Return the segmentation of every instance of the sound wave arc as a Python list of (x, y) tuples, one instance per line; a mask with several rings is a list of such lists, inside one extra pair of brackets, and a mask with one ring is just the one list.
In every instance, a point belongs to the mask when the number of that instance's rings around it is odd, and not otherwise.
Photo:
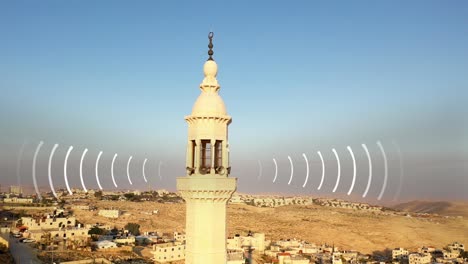
[(66, 154), (64, 164), (64, 178), (67, 190), (70, 195), (73, 195), (73, 193), (70, 187), (68, 182), (67, 171), (67, 165), (68, 159), (70, 154), (73, 149), (73, 146), (70, 146)]
[(44, 143), (43, 141), (40, 141), (34, 153), (32, 167), (32, 175), (34, 188), (37, 196), (40, 201), (42, 198), (42, 197), (39, 190), (36, 177), (36, 163), (38, 154), (40, 150)]
[(337, 178), (336, 183), (332, 191), (332, 192), (336, 192), (338, 186), (340, 181), (341, 168), (340, 161), (337, 151), (333, 148), (332, 151), (334, 154), (336, 158), (337, 162), (338, 170), (337, 174)]
[(103, 153), (104, 152), (100, 151), (97, 157), (96, 163), (95, 166), (95, 171), (96, 179), (98, 186), (100, 190), (104, 190), (103, 189), (100, 182), (99, 177), (98, 171), (100, 158)]
[(145, 173), (145, 166), (147, 161), (146, 157), (143, 163), (142, 170), (143, 178), (145, 182), (146, 183), (147, 183), (147, 179)]
[(117, 188), (118, 188), (117, 184), (114, 177), (114, 164), (116, 159), (118, 155), (116, 154), (115, 154), (112, 160), (111, 165), (111, 178), (113, 183), (116, 189)]
[(86, 154), (88, 151), (88, 149), (85, 149), (83, 152), (83, 153), (80, 160), (80, 171), (79, 169), (80, 174), (80, 178), (81, 184), (83, 188), (84, 191), (87, 192), (88, 192), (88, 191), (85, 185), (83, 177), (83, 164), (84, 158)]
[(290, 185), (293, 178), (294, 170), (294, 168), (292, 160), (290, 156), (288, 156), (288, 159), (290, 163), (290, 169), (291, 173), (290, 174), (290, 178), (288, 182), (288, 185)]
[(319, 156), (321, 161), (322, 167), (322, 171), (321, 180), (319, 185), (317, 189), (318, 190), (320, 190), (322, 186), (324, 181), (325, 171), (325, 166), (323, 157), (320, 151), (317, 151), (317, 153)]
[(306, 185), (309, 177), (309, 163), (307, 157), (305, 153), (302, 154), (302, 155), (305, 161), (306, 165), (306, 176), (305, 181), (302, 187), (305, 188)]
[(382, 186), (381, 191), (378, 197), (378, 201), (379, 199), (380, 201), (383, 196), (386, 188), (388, 177), (388, 168), (387, 157), (384, 149), (383, 146), (380, 141), (377, 141), (377, 144), (381, 152), (384, 159), (384, 181)]
[(356, 162), (354, 154), (350, 146), (348, 146), (347, 149), (349, 152), (352, 158), (353, 164), (353, 176), (352, 183), (348, 192), (347, 195), (350, 195), (352, 192), (355, 184), (356, 178)]
[(127, 164), (127, 174), (128, 180), (131, 186), (133, 184), (130, 177), (129, 168), (131, 161), (133, 157), (131, 156), (130, 156), (128, 161)]
[(277, 178), (278, 172), (278, 168), (277, 163), (275, 158), (273, 158), (273, 162), (275, 166), (275, 172), (273, 182), (274, 184)]
[(370, 154), (368, 149), (366, 145), (364, 144), (361, 145), (365, 152), (367, 156), (368, 160), (368, 162), (369, 172), (367, 185), (364, 192), (362, 196), (364, 198), (366, 197), (371, 185), (372, 177), (372, 162)]
[(49, 157), (48, 168), (48, 175), (49, 185), (54, 196), (54, 197), (58, 199), (58, 197), (57, 193), (56, 193), (54, 188), (53, 183), (51, 172), (51, 166), (53, 157), (55, 152), (59, 145), (57, 144), (56, 143), (53, 147)]

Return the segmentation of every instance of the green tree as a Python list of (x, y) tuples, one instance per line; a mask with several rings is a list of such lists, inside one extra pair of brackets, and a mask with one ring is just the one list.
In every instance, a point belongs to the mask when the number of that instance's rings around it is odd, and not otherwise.
[(132, 200), (135, 196), (135, 194), (133, 193), (125, 193), (124, 195), (128, 200)]
[(106, 231), (105, 230), (95, 226), (96, 227), (92, 227), (88, 232), (88, 234), (93, 235), (101, 235), (105, 234)]
[(139, 232), (140, 225), (136, 223), (128, 223), (124, 228), (130, 232), (132, 234), (136, 236), (140, 235), (140, 230)]
[(113, 235), (117, 235), (119, 231), (116, 227), (115, 225), (113, 229), (111, 229), (110, 233)]
[(100, 200), (102, 199), (102, 191), (97, 191), (94, 193), (94, 197)]

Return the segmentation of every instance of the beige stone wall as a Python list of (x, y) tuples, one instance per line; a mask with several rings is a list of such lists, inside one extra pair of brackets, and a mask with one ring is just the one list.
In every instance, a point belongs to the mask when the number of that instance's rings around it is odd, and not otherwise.
[(98, 215), (109, 218), (118, 218), (120, 215), (120, 211), (118, 210), (108, 210), (102, 209), (104, 210), (99, 210)]
[(35, 230), (52, 229), (56, 229), (61, 227), (65, 227), (69, 226), (74, 227), (76, 223), (76, 221), (75, 217), (61, 218), (40, 218), (40, 219), (28, 217), (22, 217), (21, 219), (24, 226), (27, 226), (29, 231)]
[(163, 244), (155, 245), (152, 252), (154, 256), (154, 260), (159, 263), (164, 263), (178, 260), (182, 260), (185, 259), (186, 255), (186, 248), (185, 244), (177, 243), (167, 243)]

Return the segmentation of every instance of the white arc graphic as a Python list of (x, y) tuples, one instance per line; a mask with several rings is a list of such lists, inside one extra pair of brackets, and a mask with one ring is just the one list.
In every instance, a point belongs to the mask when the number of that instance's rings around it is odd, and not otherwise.
[(143, 178), (145, 182), (146, 183), (147, 183), (147, 179), (145, 173), (145, 166), (147, 161), (146, 157), (143, 163), (142, 170)]
[(48, 165), (48, 178), (50, 187), (52, 192), (54, 196), (54, 197), (58, 199), (58, 196), (56, 192), (55, 191), (53, 184), (51, 172), (51, 165), (53, 157), (54, 154), (58, 146), (58, 144), (55, 144), (52, 149), (52, 150), (50, 154)]
[(64, 164), (64, 178), (67, 190), (70, 195), (73, 195), (72, 189), (71, 191), (68, 181), (67, 172), (67, 166), (68, 158), (70, 154), (73, 149), (73, 146), (70, 146), (66, 154)]
[(353, 164), (353, 177), (351, 186), (347, 194), (348, 195), (350, 195), (351, 194), (355, 184), (356, 178), (356, 162), (355, 157), (352, 150), (350, 146), (348, 146), (347, 149), (349, 152), (352, 158)]
[(397, 142), (393, 141), (393, 145), (394, 145), (397, 151), (398, 156), (399, 160), (400, 172), (400, 176), (398, 188), (393, 199), (395, 201), (397, 201), (399, 198), (401, 191), (403, 182), (404, 172), (403, 158), (402, 155), (401, 150)]
[(293, 163), (291, 158), (292, 157), (288, 156), (288, 159), (290, 163), (290, 168), (291, 172), (290, 177), (288, 184), (289, 186), (291, 182), (293, 177), (294, 171)]
[(273, 160), (275, 167), (275, 173), (273, 181), (273, 183), (276, 181), (278, 173), (276, 172), (278, 172), (278, 168), (277, 163), (274, 157)]
[(114, 175), (114, 164), (116, 159), (118, 155), (116, 154), (115, 154), (112, 160), (111, 165), (111, 176), (113, 183), (116, 189), (118, 187), (115, 180)]
[(305, 181), (302, 187), (305, 188), (306, 185), (309, 177), (309, 163), (307, 157), (305, 153), (302, 154), (302, 155), (305, 161), (306, 165), (306, 176)]
[(96, 179), (98, 186), (100, 190), (104, 190), (103, 189), (100, 183), (99, 179), (98, 170), (99, 166), (99, 162), (100, 158), (103, 153), (104, 152), (100, 151), (97, 157), (96, 163), (95, 165), (95, 169)]
[(341, 167), (339, 157), (336, 150), (333, 147), (332, 151), (334, 154), (336, 158), (337, 162), (338, 169), (337, 176), (337, 180), (335, 185), (332, 191), (332, 192), (336, 192), (338, 186), (340, 181)]
[(388, 176), (388, 167), (386, 154), (384, 149), (383, 146), (380, 141), (377, 141), (377, 144), (381, 152), (384, 159), (384, 180), (381, 191), (378, 197), (378, 201), (379, 199), (380, 201), (383, 196), (386, 188)]
[(83, 188), (84, 191), (87, 192), (88, 192), (88, 191), (85, 185), (83, 177), (83, 164), (84, 158), (88, 150), (89, 149), (85, 149), (83, 152), (82, 157), (81, 155), (80, 166), (80, 178), (81, 184)]
[(128, 161), (127, 164), (127, 174), (128, 180), (131, 186), (133, 184), (130, 177), (129, 169), (130, 163), (132, 159), (132, 156), (130, 156)]
[(260, 180), (262, 176), (262, 170), (263, 172), (262, 164), (260, 160), (258, 160), (259, 172), (257, 179), (258, 180)]
[(361, 144), (362, 147), (366, 153), (368, 160), (369, 167), (369, 171), (368, 182), (365, 190), (362, 196), (364, 198), (366, 197), (370, 187), (372, 179), (372, 162), (370, 154), (368, 149), (366, 145), (365, 144)]
[(36, 174), (36, 162), (38, 154), (40, 150), (44, 143), (43, 141), (40, 141), (36, 149), (33, 157), (32, 170), (32, 174), (33, 182), (36, 194), (39, 200), (40, 199), (41, 201), (42, 197), (40, 193), (39, 190), (37, 183)]
[(159, 161), (158, 168), (158, 175), (160, 180), (162, 180), (161, 170), (162, 162), (163, 161)]
[(321, 180), (319, 185), (317, 189), (320, 190), (322, 186), (324, 181), (325, 171), (325, 166), (323, 157), (320, 151), (317, 151), (317, 153), (319, 156), (321, 160), (322, 167), (322, 171)]

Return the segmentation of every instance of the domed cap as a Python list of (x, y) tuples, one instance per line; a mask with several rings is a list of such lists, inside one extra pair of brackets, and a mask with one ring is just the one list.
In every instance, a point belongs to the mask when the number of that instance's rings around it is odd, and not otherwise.
[(213, 34), (211, 31), (208, 37), (209, 37), (210, 42), (208, 46), (210, 51), (208, 52), (209, 58), (205, 63), (203, 69), (205, 77), (200, 85), (200, 88), (202, 92), (195, 103), (192, 110), (192, 115), (205, 116), (223, 116), (227, 115), (225, 105), (222, 99), (218, 93), (220, 86), (216, 78), (218, 69), (217, 63), (212, 59), (213, 52), (212, 50), (213, 46), (212, 42)]
[(226, 116), (227, 114), (226, 108), (224, 102), (218, 93), (207, 93), (203, 92), (197, 99), (193, 107), (192, 111), (192, 115), (197, 116)]

